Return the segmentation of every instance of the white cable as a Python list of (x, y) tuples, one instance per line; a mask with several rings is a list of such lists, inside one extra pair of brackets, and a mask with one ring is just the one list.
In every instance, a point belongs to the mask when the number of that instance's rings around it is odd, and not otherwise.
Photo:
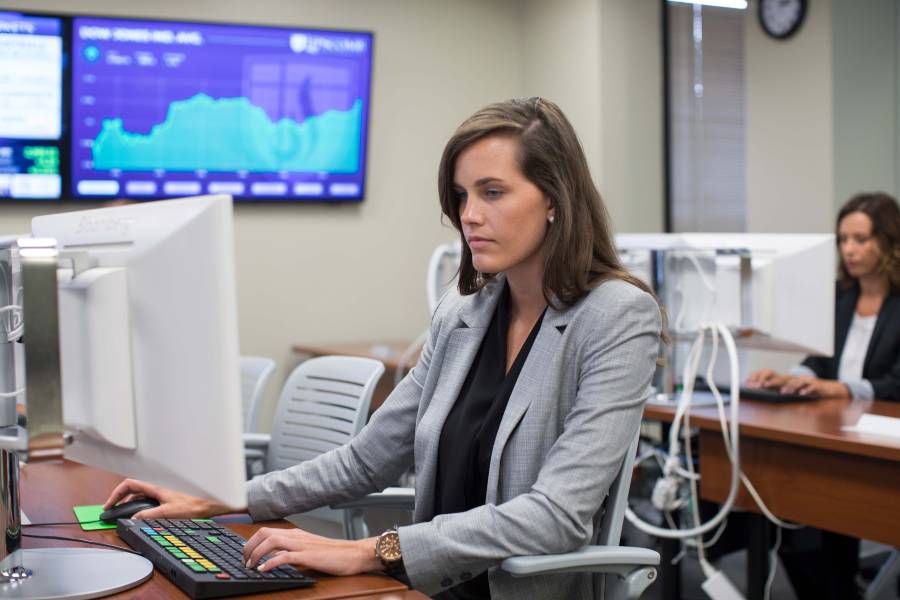
[(15, 397), (25, 392), (25, 388), (20, 388), (20, 389), (10, 392), (0, 392), (0, 398), (6, 398)]
[(21, 306), (15, 304), (11, 304), (1, 307), (0, 308), (0, 314), (11, 311), (17, 311), (21, 312), (22, 308)]
[(704, 543), (707, 549), (715, 545), (721, 538), (727, 526), (728, 522), (727, 517), (719, 526), (718, 530), (717, 530), (709, 541)]
[(7, 313), (11, 313), (11, 318), (8, 322), (4, 332), (7, 339), (4, 341), (13, 341), (21, 337), (23, 329), (23, 320), (22, 307), (16, 303), (0, 307), (0, 315)]
[[(719, 541), (727, 526), (728, 521), (727, 518), (720, 523), (718, 528), (709, 541), (704, 541), (704, 547), (707, 549), (715, 545)], [(681, 541), (683, 545), (692, 548), (696, 548), (697, 544), (693, 538), (687, 538)], [(669, 524), (674, 526), (674, 521)]]
[(765, 517), (778, 527), (792, 529), (800, 529), (805, 527), (805, 525), (782, 520), (773, 514), (763, 501), (755, 488), (743, 472), (741, 474), (741, 480)]
[[(799, 529), (804, 527), (804, 525), (789, 522), (780, 519), (771, 512), (745, 473), (741, 471), (741, 480), (749, 493), (765, 517), (778, 527), (793, 529)], [(713, 395), (716, 400), (726, 453), (731, 457), (731, 448), (727, 433), (727, 428), (724, 407), (720, 392), (714, 382), (712, 375), (712, 368), (710, 367), (707, 372), (707, 383)]]
[[(703, 535), (698, 535), (695, 542), (698, 562), (707, 579), (715, 573), (715, 568), (710, 564), (706, 557)], [(691, 496), (690, 503), (695, 528), (699, 527), (701, 523), (699, 509), (699, 492), (697, 488), (697, 478), (691, 476), (689, 483)], [(690, 438), (690, 414), (688, 410), (684, 416), (685, 450), (687, 468), (691, 475), (695, 473), (693, 465), (692, 446)], [(712, 330), (711, 335), (712, 345), (710, 357), (710, 365), (715, 359), (718, 342), (718, 334)], [(699, 366), (699, 353), (696, 359), (696, 365)]]
[[(675, 258), (687, 259), (694, 267), (704, 286), (712, 297), (712, 301), (707, 307), (702, 319), (704, 321), (709, 320), (712, 312), (713, 314), (717, 301), (717, 290), (714, 284), (708, 278), (697, 258), (693, 253), (689, 252), (685, 254), (676, 254)], [(682, 327), (683, 321), (688, 305), (685, 301), (685, 295), (683, 289), (683, 278), (678, 278), (673, 291), (677, 293), (681, 301), (673, 323), (673, 333), (678, 334), (683, 334), (692, 332), (692, 330), (684, 330)]]
[(710, 292), (714, 295), (714, 300), (717, 292), (717, 288), (707, 277), (694, 252), (687, 252), (682, 256), (687, 258), (694, 266), (703, 284), (707, 289)]
[(774, 580), (777, 568), (778, 560), (778, 551), (780, 547), (782, 539), (782, 529), (778, 526), (776, 529), (776, 539), (775, 544), (770, 552), (770, 561), (771, 563), (769, 572), (764, 589), (764, 600), (770, 600), (771, 596), (771, 590)]
[[(703, 324), (693, 349), (702, 349), (702, 340), (708, 330), (716, 329), (724, 340), (730, 363), (732, 401), (731, 406), (731, 428), (732, 450), (729, 454), (732, 465), (730, 486), (728, 495), (717, 514), (701, 526), (682, 530), (665, 529), (643, 521), (630, 508), (626, 506), (626, 517), (631, 524), (648, 534), (667, 539), (677, 539), (692, 538), (706, 533), (719, 525), (729, 513), (734, 504), (740, 484), (739, 439), (739, 367), (734, 339), (724, 325), (709, 325)], [(669, 476), (677, 473), (676, 469), (670, 465), (677, 464), (679, 453), (678, 432), (683, 414), (689, 408), (698, 366), (698, 359), (689, 360), (685, 368), (684, 380), (685, 387), (683, 391), (672, 427), (676, 429), (674, 433), (670, 431), (670, 450), (668, 462)]]

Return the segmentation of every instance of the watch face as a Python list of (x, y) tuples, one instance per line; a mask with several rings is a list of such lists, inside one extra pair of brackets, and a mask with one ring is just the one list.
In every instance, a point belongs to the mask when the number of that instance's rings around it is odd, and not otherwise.
[(399, 535), (396, 531), (388, 531), (380, 536), (378, 540), (377, 553), (382, 560), (390, 562), (400, 560), (402, 555), (400, 550)]
[(798, 29), (804, 18), (806, 9), (806, 0), (760, 0), (759, 7), (759, 18), (764, 31), (774, 38), (785, 38), (791, 35)]

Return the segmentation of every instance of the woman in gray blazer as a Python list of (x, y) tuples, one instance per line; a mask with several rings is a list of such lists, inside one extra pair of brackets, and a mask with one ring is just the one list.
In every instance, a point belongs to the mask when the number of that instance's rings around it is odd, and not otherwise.
[(245, 555), (252, 566), (264, 555), (276, 554), (259, 568), (264, 570), (285, 563), (340, 575), (384, 569), (393, 574), (403, 573), (417, 590), (443, 598), (594, 598), (590, 574), (566, 574), (514, 579), (497, 568), (505, 557), (570, 552), (593, 541), (600, 508), (639, 424), (657, 359), (662, 328), (660, 308), (646, 286), (623, 269), (616, 255), (607, 215), (574, 130), (556, 105), (540, 98), (497, 103), (480, 110), (459, 127), (444, 150), (438, 175), (442, 211), (461, 234), (463, 245), (458, 291), (447, 293), (433, 316), (430, 333), (417, 365), (373, 415), (368, 425), (347, 445), (302, 464), (248, 481), (248, 507), (225, 507), (128, 479), (115, 489), (106, 505), (135, 493), (155, 497), (162, 504), (134, 518), (195, 517), (247, 509), (256, 520), (271, 519), (359, 497), (394, 484), (411, 465), (416, 469), (415, 523), (364, 541), (330, 540), (300, 530), (262, 529), (247, 542)]

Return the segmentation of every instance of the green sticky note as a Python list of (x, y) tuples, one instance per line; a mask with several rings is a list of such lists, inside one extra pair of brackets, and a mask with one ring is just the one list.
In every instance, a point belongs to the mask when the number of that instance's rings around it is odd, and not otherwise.
[(107, 524), (99, 521), (100, 515), (104, 510), (102, 505), (88, 505), (84, 506), (74, 506), (73, 510), (81, 526), (82, 530), (86, 531), (106, 529), (115, 529), (117, 524)]

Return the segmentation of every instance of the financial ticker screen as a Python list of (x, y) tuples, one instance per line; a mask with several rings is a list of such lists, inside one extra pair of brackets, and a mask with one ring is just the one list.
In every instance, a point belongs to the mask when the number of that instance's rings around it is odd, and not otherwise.
[(59, 199), (61, 192), (60, 159), (62, 128), (63, 64), (62, 21), (56, 18), (23, 15), (18, 13), (0, 12), (0, 198), (32, 199), (36, 200)]
[(76, 17), (73, 21), (72, 145), (71, 190), (73, 197), (149, 199), (225, 192), (243, 200), (362, 200), (364, 190), (372, 41), (369, 33)]

